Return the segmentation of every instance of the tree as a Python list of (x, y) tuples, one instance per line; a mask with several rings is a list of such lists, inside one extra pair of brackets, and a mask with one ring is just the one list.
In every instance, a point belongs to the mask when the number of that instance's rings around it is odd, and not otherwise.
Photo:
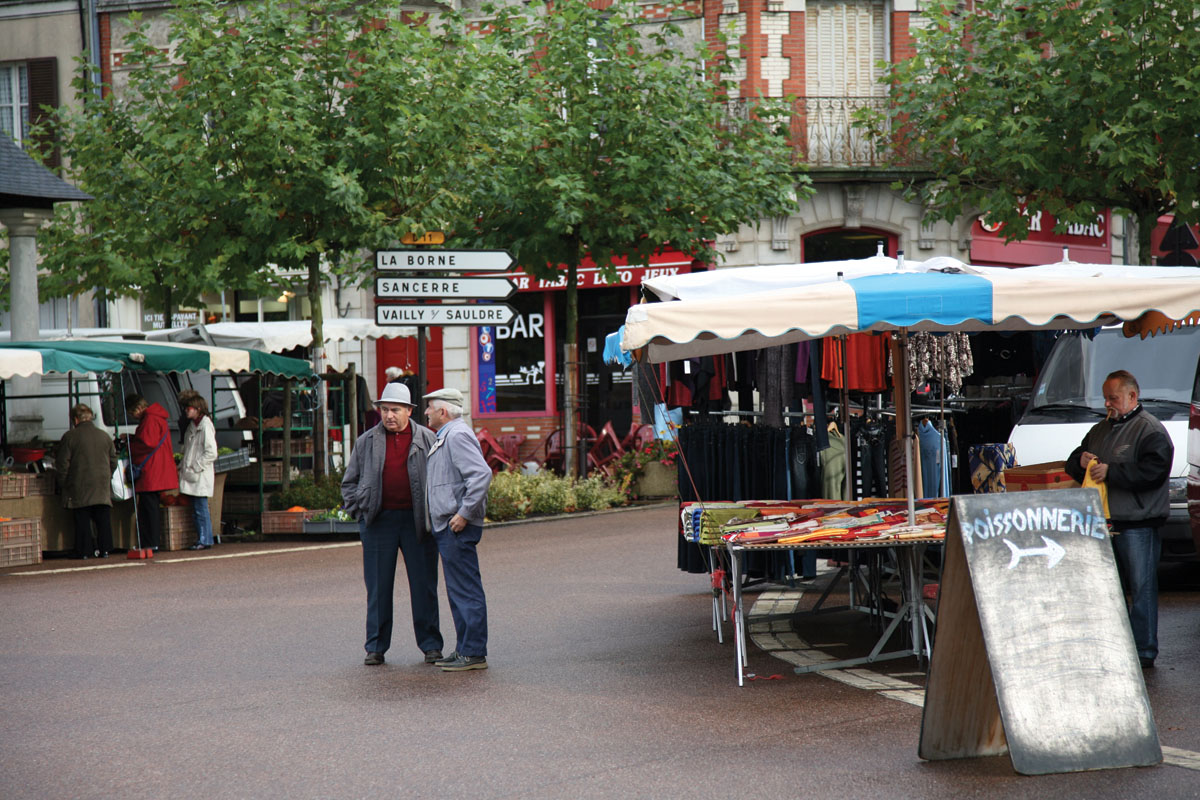
[(470, 34), (458, 15), (393, 17), (387, 2), (260, 0), (245, 4), (190, 0), (173, 11), (170, 55), (152, 43), (144, 26), (127, 39), (128, 86), (97, 98), (81, 83), (82, 110), (64, 109), (59, 119), (60, 136), (76, 182), (97, 199), (80, 207), (63, 210), (44, 236), (49, 293), (66, 293), (91, 285), (122, 293), (140, 292), (169, 314), (176, 301), (195, 301), (203, 292), (226, 288), (263, 291), (279, 279), (275, 268), (306, 273), (317, 362), (324, 342), (320, 291), (332, 273), (361, 279), (374, 267), (360, 252), (392, 245), (405, 234), (470, 225), (475, 163), (489, 155), (478, 134), (489, 127), (488, 70), (493, 59), (486, 39)]
[(1129, 215), (1136, 230), (1134, 264), (1148, 260), (1150, 235), (1160, 214), (1173, 213), (1184, 219), (1197, 220), (1200, 105), (1193, 101), (1200, 84), (1200, 24), (1194, 0), (1020, 0), (978, 0), (960, 11), (961, 3), (940, 0), (925, 11), (932, 24), (916, 33), (916, 56), (892, 66), (884, 77), (894, 88), (892, 109), (871, 121), (876, 134), (890, 139), (896, 150), (929, 167), (935, 178), (909, 186), (910, 197), (923, 203), (929, 218), (950, 220), (962, 214), (984, 213), (992, 222), (1002, 222), (1008, 239), (1024, 239), (1028, 232), (1029, 210), (1053, 213), (1059, 224), (1092, 222), (1106, 207)]
[(583, 2), (561, 3), (495, 24), (490, 36), (520, 57), (519, 68), (509, 73), (505, 89), (513, 94), (508, 110), (516, 124), (498, 144), (490, 197), (482, 199), (475, 237), (478, 246), (506, 246), (524, 267), (543, 279), (566, 278), (566, 454), (574, 474), (579, 379), (575, 369), (578, 333), (577, 267), (589, 255), (607, 280), (615, 279), (615, 259), (628, 258), (633, 264), (659, 249), (676, 249), (710, 261), (714, 256), (709, 246), (716, 236), (763, 219), (790, 213), (809, 190), (808, 178), (796, 173), (785, 127), (772, 121), (787, 118), (784, 110), (763, 102), (758, 113), (731, 117), (728, 99), (730, 60), (721, 54), (690, 50), (678, 26), (671, 23), (642, 24), (643, 3), (619, 0), (600, 9)]

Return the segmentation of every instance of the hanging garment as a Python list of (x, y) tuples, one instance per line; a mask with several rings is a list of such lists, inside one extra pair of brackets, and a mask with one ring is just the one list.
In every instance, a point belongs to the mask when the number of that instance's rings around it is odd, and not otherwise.
[(817, 490), (817, 448), (813, 437), (804, 426), (792, 429), (791, 444), (791, 494), (793, 498), (807, 499), (813, 498)]
[(947, 393), (957, 393), (961, 391), (964, 377), (973, 374), (973, 357), (969, 339), (966, 333), (960, 332), (937, 334), (922, 331), (909, 334), (908, 344), (910, 385), (915, 387), (933, 378), (940, 378)]
[(917, 430), (919, 443), (921, 466), (922, 489), (921, 498), (942, 497), (942, 485), (944, 446), (944, 440), (941, 434), (927, 418), (921, 422)]
[(870, 417), (862, 426), (856, 437), (857, 450), (861, 467), (863, 497), (886, 497), (888, 489), (887, 477), (886, 436), (884, 427), (880, 421)]
[(1010, 443), (993, 443), (970, 446), (968, 453), (972, 487), (975, 493), (992, 493), (1003, 492), (1006, 490), (1004, 470), (1015, 465), (1015, 447)]
[[(856, 391), (878, 392), (886, 390), (887, 345), (888, 337), (871, 333), (857, 333), (846, 336), (846, 388)], [(822, 339), (822, 368), (821, 377), (829, 382), (831, 388), (842, 388), (841, 344), (837, 337), (830, 336)]]
[(840, 432), (829, 431), (829, 447), (821, 452), (822, 463), (821, 467), (822, 497), (829, 499), (844, 499), (845, 487), (846, 453), (846, 443)]

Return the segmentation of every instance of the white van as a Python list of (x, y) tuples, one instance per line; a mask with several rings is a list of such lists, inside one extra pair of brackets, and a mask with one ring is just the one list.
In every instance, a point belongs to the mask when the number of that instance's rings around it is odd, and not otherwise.
[[(181, 421), (185, 418), (178, 404), (178, 394), (184, 389), (194, 389), (209, 402), (219, 446), (238, 449), (249, 444), (253, 434), (234, 425), (245, 416), (244, 407), (233, 378), (223, 374), (217, 376), (217, 392), (212, 391), (213, 376), (207, 372), (166, 373), (126, 370), (120, 373), (66, 377), (57, 373), (41, 376), (41, 387), (36, 396), (42, 419), (40, 441), (55, 444), (70, 427), (69, 408), (75, 403), (84, 403), (93, 409), (96, 423), (111, 435), (132, 433), (137, 426), (125, 418), (122, 399), (136, 393), (143, 395), (149, 403), (159, 403), (167, 412), (173, 450), (182, 450)], [(5, 398), (10, 402), (21, 400), (22, 396), (6, 386)], [(14, 421), (10, 417), (7, 441)]]
[(1125, 337), (1118, 326), (1100, 329), (1093, 337), (1087, 333), (1067, 332), (1058, 338), (1036, 382), (1027, 408), (1010, 435), (1018, 464), (1026, 465), (1063, 460), (1081, 443), (1088, 430), (1106, 415), (1101, 387), (1108, 373), (1126, 368), (1139, 380), (1141, 404), (1164, 424), (1175, 448), (1170, 481), (1171, 518), (1162, 530), (1163, 559), (1194, 558), (1198, 553), (1189, 522), (1187, 488), (1189, 469), (1188, 427), (1194, 389), (1198, 388), (1197, 371), (1200, 360), (1200, 327), (1188, 327), (1144, 339)]

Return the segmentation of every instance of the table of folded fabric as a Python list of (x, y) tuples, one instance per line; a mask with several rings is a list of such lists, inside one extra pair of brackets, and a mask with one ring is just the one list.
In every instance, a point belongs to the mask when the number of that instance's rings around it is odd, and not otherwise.
[[(825, 661), (795, 667), (797, 673), (844, 667), (907, 656), (929, 657), (929, 625), (933, 616), (922, 600), (921, 581), (924, 548), (944, 541), (948, 500), (926, 499), (915, 502), (915, 524), (909, 525), (906, 501), (893, 499), (868, 499), (857, 501), (823, 500), (776, 501), (750, 501), (739, 503), (692, 503), (681, 506), (684, 535), (722, 555), (713, 571), (714, 617), (718, 614), (717, 596), (730, 601), (735, 638), (738, 683), (742, 686), (746, 663), (746, 616), (742, 600), (745, 558), (756, 553), (777, 552), (830, 551), (842, 564), (812, 612), (817, 612), (839, 578), (848, 579), (850, 601), (848, 606), (890, 620), (869, 655), (851, 659)], [(885, 553), (894, 558), (903, 600), (894, 607), (888, 607), (882, 594), (882, 557)], [(906, 620), (910, 627), (910, 647), (884, 652), (883, 648)]]

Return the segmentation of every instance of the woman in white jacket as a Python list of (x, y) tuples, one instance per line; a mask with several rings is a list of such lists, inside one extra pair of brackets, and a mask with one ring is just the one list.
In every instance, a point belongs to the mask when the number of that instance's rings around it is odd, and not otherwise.
[(179, 398), (188, 420), (185, 431), (183, 449), (179, 468), (180, 494), (190, 496), (198, 539), (189, 549), (194, 550), (210, 549), (214, 540), (213, 530), (208, 501), (214, 491), (214, 464), (218, 454), (214, 425), (209, 416), (207, 402), (197, 393), (189, 392)]

